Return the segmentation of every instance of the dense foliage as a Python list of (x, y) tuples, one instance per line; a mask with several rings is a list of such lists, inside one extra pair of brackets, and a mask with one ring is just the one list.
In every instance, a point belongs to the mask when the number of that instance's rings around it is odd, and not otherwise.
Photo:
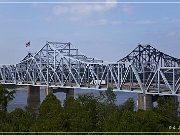
[(13, 100), (14, 96), (15, 90), (10, 91), (6, 89), (4, 85), (0, 84), (0, 110), (8, 111), (7, 110), (7, 108), (9, 101)]
[[(32, 132), (74, 132), (160, 132), (179, 131), (178, 127), (180, 124), (180, 118), (172, 112), (174, 104), (170, 98), (165, 100), (163, 97), (158, 100), (158, 105), (152, 110), (145, 111), (141, 110), (135, 111), (134, 107), (134, 103), (133, 99), (129, 99), (122, 105), (115, 105), (116, 95), (109, 88), (108, 90), (100, 93), (100, 96), (96, 97), (94, 95), (90, 94), (81, 95), (76, 99), (69, 97), (65, 100), (63, 106), (54, 94), (49, 94), (42, 103), (39, 108), (39, 112), (34, 112), (31, 107), (27, 107), (23, 110), (18, 108), (11, 112), (10, 113), (5, 110), (0, 110), (0, 131), (5, 132), (14, 131), (27, 132), (31, 131)], [(172, 129), (175, 127), (177, 129)]]

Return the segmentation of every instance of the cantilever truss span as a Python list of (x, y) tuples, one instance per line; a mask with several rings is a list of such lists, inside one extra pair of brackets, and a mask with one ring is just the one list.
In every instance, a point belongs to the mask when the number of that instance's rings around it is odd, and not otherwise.
[(115, 90), (122, 91), (129, 91), (147, 94), (153, 94), (180, 95), (180, 68), (178, 65), (180, 60), (165, 54), (155, 49), (149, 45), (145, 46), (140, 45), (127, 56), (119, 61), (114, 63), (110, 63), (97, 59), (88, 57), (82, 54), (75, 48), (73, 48), (71, 43), (47, 42), (46, 43), (43, 48), (34, 54), (29, 53), (23, 60), (16, 64), (12, 65), (0, 65), (0, 79), (1, 83), (7, 84), (28, 85), (40, 86), (57, 87), (83, 88), (88, 89), (90, 88), (95, 89), (107, 89), (107, 87), (111, 87)]

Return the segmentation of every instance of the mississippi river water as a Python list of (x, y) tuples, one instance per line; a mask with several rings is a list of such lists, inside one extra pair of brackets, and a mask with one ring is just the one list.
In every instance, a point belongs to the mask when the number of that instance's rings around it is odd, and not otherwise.
[[(24, 108), (27, 104), (27, 90), (16, 90), (15, 99), (14, 99), (9, 103), (8, 107), (8, 111), (10, 112), (16, 108)], [(138, 94), (131, 92), (123, 92), (115, 91), (116, 97), (116, 104), (118, 105), (122, 104), (129, 98), (133, 98), (135, 102), (136, 105), (137, 95)], [(96, 96), (100, 95), (98, 90), (80, 89), (75, 89), (74, 94), (75, 94), (75, 98), (77, 98), (79, 94), (83, 94), (92, 93)], [(57, 96), (56, 97), (61, 101), (62, 105), (66, 97), (65, 93), (62, 92), (58, 92), (53, 94)], [(45, 90), (41, 89), (40, 92), (40, 98), (41, 102), (44, 100), (45, 96)]]

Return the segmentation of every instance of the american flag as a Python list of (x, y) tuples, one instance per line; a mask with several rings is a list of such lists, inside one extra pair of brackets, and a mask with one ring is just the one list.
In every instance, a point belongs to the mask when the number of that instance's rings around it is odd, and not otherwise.
[(26, 42), (26, 47), (29, 47), (30, 45), (30, 40), (27, 44)]

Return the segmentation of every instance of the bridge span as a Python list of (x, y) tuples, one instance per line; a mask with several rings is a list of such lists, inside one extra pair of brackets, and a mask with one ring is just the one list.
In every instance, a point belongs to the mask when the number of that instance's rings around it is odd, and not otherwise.
[[(24, 85), (29, 86), (30, 93), (34, 93), (31, 91), (38, 91), (36, 87), (46, 87), (50, 90), (55, 91), (63, 91), (73, 96), (73, 88), (91, 89), (106, 90), (109, 86), (114, 90), (118, 91), (133, 92), (139, 93), (140, 108), (144, 109), (148, 109), (149, 106), (152, 106), (152, 101), (154, 96), (165, 95), (178, 97), (180, 94), (180, 59), (175, 58), (164, 53), (156, 49), (149, 45), (140, 45), (136, 48), (129, 54), (125, 57), (121, 59), (116, 62), (108, 62), (101, 60), (89, 57), (79, 52), (79, 50), (70, 43), (51, 42), (47, 42), (38, 52), (34, 53), (28, 53), (28, 55), (18, 63), (9, 65), (0, 65), (0, 83), (5, 84)], [(33, 94), (30, 94), (29, 100), (37, 98), (32, 97)], [(145, 103), (151, 105), (146, 106)]]

